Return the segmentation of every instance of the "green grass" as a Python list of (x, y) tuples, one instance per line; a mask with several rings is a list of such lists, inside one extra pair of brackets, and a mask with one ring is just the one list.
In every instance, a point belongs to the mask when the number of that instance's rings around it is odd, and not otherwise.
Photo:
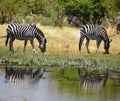
[(40, 53), (35, 54), (28, 50), (27, 52), (23, 52), (21, 48), (18, 48), (16, 52), (13, 53), (9, 52), (7, 48), (1, 47), (0, 48), (0, 64), (3, 65), (5, 64), (15, 66), (13, 65), (22, 66), (28, 66), (33, 67), (31, 66), (43, 67), (47, 68), (51, 67), (55, 68), (54, 67), (58, 68), (59, 67), (61, 68), (66, 67), (79, 68), (77, 67), (92, 69), (103, 70), (107, 69), (111, 70), (120, 71), (120, 55), (118, 54), (105, 54), (101, 53), (97, 54), (93, 53), (92, 54), (82, 53), (77, 54), (79, 55), (63, 54), (59, 54), (55, 53), (55, 54), (45, 52), (47, 53), (43, 54), (39, 52)]

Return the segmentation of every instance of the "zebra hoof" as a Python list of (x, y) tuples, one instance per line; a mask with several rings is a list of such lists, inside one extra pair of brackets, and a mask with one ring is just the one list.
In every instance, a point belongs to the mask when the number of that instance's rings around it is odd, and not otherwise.
[(104, 54), (109, 54), (109, 52), (104, 52)]
[(37, 53), (35, 49), (33, 49), (33, 53)]
[(90, 54), (89, 50), (87, 53)]
[(36, 54), (38, 52), (34, 51), (32, 52)]

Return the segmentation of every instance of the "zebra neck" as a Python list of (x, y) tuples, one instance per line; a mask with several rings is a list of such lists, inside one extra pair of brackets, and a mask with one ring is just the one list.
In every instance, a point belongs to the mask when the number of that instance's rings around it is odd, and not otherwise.
[(107, 39), (103, 39), (104, 43), (108, 42), (109, 41), (108, 37)]
[(37, 35), (35, 36), (39, 43), (43, 43), (42, 42), (43, 37), (41, 35)]
[(105, 44), (108, 40), (109, 42), (108, 36), (104, 36), (103, 39), (103, 40)]

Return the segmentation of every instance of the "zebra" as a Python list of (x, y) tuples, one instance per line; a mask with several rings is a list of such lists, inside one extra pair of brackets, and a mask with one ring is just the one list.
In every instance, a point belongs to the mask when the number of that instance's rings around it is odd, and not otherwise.
[(46, 50), (46, 45), (47, 41), (42, 31), (39, 29), (38, 28), (36, 25), (30, 25), (32, 24), (26, 25), (25, 25), (14, 23), (10, 23), (12, 24), (8, 24), (8, 26), (6, 30), (7, 32), (6, 42), (5, 44), (7, 47), (8, 41), (10, 38), (9, 45), (9, 51), (13, 51), (14, 53), (13, 44), (13, 43), (15, 39), (20, 40), (24, 40), (24, 48), (23, 50), (24, 52), (27, 44), (27, 42), (29, 39), (33, 50), (33, 52), (37, 52), (36, 51), (34, 47), (34, 38), (35, 38), (37, 39), (39, 43), (39, 47), (41, 50), (41, 52), (45, 52)]
[(81, 35), (79, 43), (79, 51), (81, 51), (81, 47), (84, 39), (85, 37), (87, 41), (86, 40), (86, 44), (87, 52), (90, 53), (88, 46), (89, 46), (90, 38), (92, 40), (96, 40), (97, 47), (96, 54), (98, 51), (99, 47), (102, 40), (104, 41), (104, 45), (105, 53), (107, 53), (108, 55), (109, 51), (110, 43), (112, 40), (113, 39), (109, 40), (109, 39), (107, 35), (106, 29), (105, 28), (100, 26), (96, 26), (92, 24), (85, 24), (87, 25), (83, 25), (80, 31), (80, 35)]

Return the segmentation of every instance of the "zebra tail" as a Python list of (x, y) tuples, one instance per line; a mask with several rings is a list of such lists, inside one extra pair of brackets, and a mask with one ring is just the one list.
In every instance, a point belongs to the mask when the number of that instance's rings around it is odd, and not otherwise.
[(9, 38), (9, 35), (7, 33), (6, 40), (5, 46), (7, 46)]
[(79, 40), (79, 51), (81, 51), (80, 42)]

